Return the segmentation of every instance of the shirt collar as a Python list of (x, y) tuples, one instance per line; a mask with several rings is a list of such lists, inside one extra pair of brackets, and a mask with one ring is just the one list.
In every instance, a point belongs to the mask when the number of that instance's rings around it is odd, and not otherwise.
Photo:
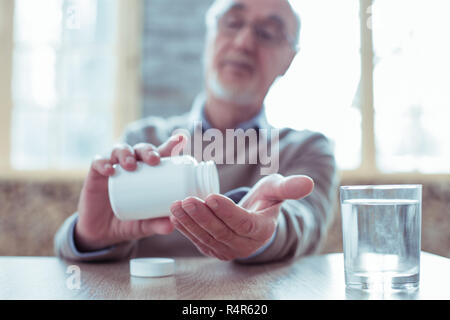
[[(196, 97), (193, 103), (191, 111), (189, 115), (192, 130), (195, 124), (196, 125), (202, 124), (202, 131), (207, 130), (213, 128), (207, 119), (205, 113), (205, 108), (206, 96), (203, 92)], [(243, 129), (244, 131), (251, 128), (258, 129), (266, 129), (270, 127), (267, 121), (264, 104), (263, 107), (259, 113), (252, 118), (248, 120), (238, 124), (234, 129)]]

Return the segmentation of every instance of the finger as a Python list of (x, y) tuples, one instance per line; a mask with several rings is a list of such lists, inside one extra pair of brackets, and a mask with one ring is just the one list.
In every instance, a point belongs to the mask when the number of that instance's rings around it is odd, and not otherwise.
[[(190, 197), (182, 201), (182, 207), (186, 213), (190, 216), (190, 218), (208, 233), (212, 237), (216, 240), (232, 248), (240, 248), (242, 245), (242, 237), (236, 233), (214, 214), (208, 206), (199, 199), (194, 197)], [(251, 240), (245, 237), (245, 241)], [(238, 216), (241, 212), (237, 212)]]
[(160, 156), (156, 149), (157, 149), (154, 145), (147, 143), (140, 143), (133, 146), (134, 151), (136, 155), (136, 159), (139, 161), (142, 161), (147, 164), (153, 166), (159, 164), (160, 160)]
[(229, 247), (224, 244), (219, 242), (215, 239), (205, 230), (198, 225), (184, 210), (181, 205), (181, 201), (177, 201), (172, 205), (170, 209), (174, 217), (183, 227), (199, 241), (204, 245), (219, 254), (226, 257), (230, 257), (230, 260), (233, 255)]
[[(187, 142), (187, 138), (183, 135), (182, 134), (178, 134), (173, 136), (168, 140), (167, 141), (157, 148), (157, 150), (161, 157), (167, 157), (171, 156), (178, 155), (184, 146)], [(177, 152), (172, 152), (175, 151)]]
[(132, 171), (135, 170), (137, 165), (134, 151), (132, 147), (126, 144), (121, 144), (115, 146), (111, 154), (111, 160), (113, 164), (118, 163), (119, 163), (121, 167), (128, 171)]
[(222, 257), (221, 257), (212, 250), (202, 243), (183, 226), (177, 219), (172, 216), (170, 218), (175, 228), (188, 239), (192, 242), (203, 255), (208, 256), (214, 257), (218, 258), (222, 260), (224, 258)]
[(118, 240), (123, 241), (128, 241), (132, 240), (139, 239), (157, 234), (167, 234), (173, 231), (174, 227), (172, 223), (168, 217), (162, 217), (164, 218), (145, 219), (147, 220), (120, 221), (113, 224), (114, 233), (118, 235)]
[(273, 233), (276, 227), (276, 220), (275, 215), (257, 214), (249, 212), (243, 208), (235, 204), (232, 200), (225, 196), (218, 194), (212, 194), (207, 197), (205, 201), (206, 204), (217, 217), (221, 220), (231, 229), (240, 236), (245, 237), (259, 241), (263, 241), (269, 238)]
[(162, 218), (156, 218), (137, 221), (139, 225), (138, 228), (142, 231), (141, 236), (142, 237), (146, 237), (155, 234), (165, 235), (169, 234), (174, 231), (174, 226), (168, 217), (164, 217)]
[(106, 158), (102, 158), (98, 155), (91, 164), (91, 169), (93, 169), (96, 173), (106, 177), (113, 175), (115, 171), (110, 161), (110, 159)]

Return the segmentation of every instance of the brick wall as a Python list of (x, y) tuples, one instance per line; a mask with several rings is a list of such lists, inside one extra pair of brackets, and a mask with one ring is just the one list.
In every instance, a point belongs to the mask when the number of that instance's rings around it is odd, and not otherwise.
[(151, 115), (167, 116), (182, 113), (188, 111), (196, 95), (203, 88), (203, 67), (202, 63), (205, 32), (204, 16), (212, 0), (144, 0), (144, 16), (142, 58), (142, 77), (143, 117)]

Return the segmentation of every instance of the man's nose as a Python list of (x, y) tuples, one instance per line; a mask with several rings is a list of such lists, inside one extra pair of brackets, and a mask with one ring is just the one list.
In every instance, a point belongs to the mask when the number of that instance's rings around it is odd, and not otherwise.
[(247, 25), (248, 26), (243, 27), (236, 35), (234, 39), (234, 45), (238, 48), (245, 51), (251, 52), (255, 50), (257, 44), (256, 41), (252, 27)]

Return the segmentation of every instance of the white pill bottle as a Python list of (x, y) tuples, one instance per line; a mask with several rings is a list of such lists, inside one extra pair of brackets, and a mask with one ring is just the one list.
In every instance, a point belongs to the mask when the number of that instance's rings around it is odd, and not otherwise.
[(108, 179), (108, 190), (111, 207), (116, 217), (121, 220), (138, 220), (170, 216), (170, 207), (172, 203), (190, 196), (196, 196), (203, 200), (210, 194), (220, 192), (219, 177), (214, 161), (198, 162), (194, 157), (184, 155), (172, 157), (162, 158), (159, 164), (155, 166), (150, 166), (142, 162), (137, 162), (137, 169), (131, 172), (125, 170), (119, 165), (114, 165), (115, 174)]

